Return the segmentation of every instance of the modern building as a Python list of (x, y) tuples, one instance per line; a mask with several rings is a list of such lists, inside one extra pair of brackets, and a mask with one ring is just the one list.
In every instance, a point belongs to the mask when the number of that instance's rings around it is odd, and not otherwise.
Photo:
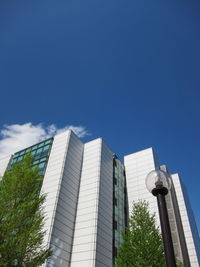
[(120, 233), (127, 226), (129, 210), (131, 211), (132, 202), (142, 199), (148, 200), (151, 212), (156, 212), (157, 222), (159, 226), (158, 212), (155, 198), (148, 192), (145, 186), (145, 177), (151, 170), (160, 168), (168, 172), (173, 185), (170, 193), (167, 198), (167, 204), (174, 247), (177, 258), (187, 266), (198, 267), (200, 262), (199, 251), (199, 237), (188, 200), (179, 178), (178, 174), (171, 175), (165, 166), (160, 166), (154, 152), (151, 148), (126, 156), (124, 165), (104, 142), (101, 138), (88, 142), (84, 144), (72, 131), (66, 131), (0, 160), (0, 176), (4, 174), (5, 170), (11, 168), (13, 164), (22, 160), (26, 152), (30, 151), (34, 158), (34, 165), (40, 166), (40, 174), (44, 176), (43, 183), (41, 191), (47, 194), (45, 206), (46, 218), (45, 226), (46, 234), (44, 244), (53, 248), (53, 255), (44, 266), (49, 267), (112, 267), (122, 240)]

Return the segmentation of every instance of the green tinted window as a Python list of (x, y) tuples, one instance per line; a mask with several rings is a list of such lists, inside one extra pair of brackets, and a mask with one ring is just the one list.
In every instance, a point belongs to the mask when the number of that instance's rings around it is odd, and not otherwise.
[(45, 162), (38, 164), (38, 167), (43, 168), (45, 166)]
[[(123, 242), (122, 238), (121, 237), (121, 233), (125, 227), (126, 226), (125, 209), (126, 202), (125, 201), (125, 189), (124, 191), (125, 185), (125, 178), (124, 167), (122, 163), (120, 162), (118, 158), (114, 158), (113, 161), (114, 172), (113, 175), (113, 184), (114, 188), (113, 193), (113, 199), (117, 198), (118, 202), (117, 206), (113, 206), (113, 217), (114, 217), (117, 224), (117, 229), (114, 229), (114, 223), (113, 226), (113, 248), (119, 248), (121, 243)], [(113, 255), (113, 263), (115, 263), (115, 255)], [(114, 205), (114, 200), (113, 203)]]
[(18, 157), (16, 161), (18, 162), (22, 160), (24, 158), (21, 156), (19, 157)]
[(40, 148), (36, 150), (36, 154), (38, 154), (42, 152), (43, 148)]
[(31, 150), (33, 150), (37, 149), (37, 145), (36, 145), (32, 147)]
[(47, 160), (49, 158), (47, 156), (42, 158), (38, 161), (42, 162)]
[(47, 145), (43, 147), (43, 151), (49, 150), (50, 145)]
[(31, 154), (33, 157), (36, 153), (36, 150), (35, 150), (31, 152)]
[(38, 143), (38, 148), (42, 147), (43, 145), (44, 147), (44, 143), (40, 143), (39, 145)]
[(16, 158), (12, 160), (12, 163), (15, 163), (17, 160), (17, 158)]
[(35, 168), (37, 165), (40, 169), (40, 173), (42, 176), (45, 172), (46, 167), (48, 160), (48, 156), (50, 152), (53, 141), (53, 138), (52, 138), (45, 141), (28, 148), (25, 149), (16, 153), (12, 156), (11, 160), (7, 168), (11, 168), (13, 164), (14, 164), (21, 161), (26, 153), (30, 151), (31, 151), (31, 154), (35, 160), (34, 160), (33, 164)]

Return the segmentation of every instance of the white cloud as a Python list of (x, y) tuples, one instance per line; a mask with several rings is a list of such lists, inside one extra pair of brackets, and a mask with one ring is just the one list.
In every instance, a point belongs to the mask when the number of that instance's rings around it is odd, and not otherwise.
[(42, 124), (34, 125), (31, 122), (23, 124), (4, 125), (2, 130), (0, 130), (0, 158), (1, 158), (7, 155), (11, 154), (24, 148), (32, 145), (56, 134), (70, 129), (74, 131), (80, 138), (84, 137), (89, 134), (85, 128), (86, 127), (69, 125), (59, 129), (53, 124), (46, 127), (45, 128)]

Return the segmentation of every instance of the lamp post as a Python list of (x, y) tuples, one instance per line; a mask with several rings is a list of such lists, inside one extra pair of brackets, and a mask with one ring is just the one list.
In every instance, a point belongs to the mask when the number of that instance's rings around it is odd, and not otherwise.
[(167, 175), (164, 171), (158, 170), (154, 170), (149, 173), (146, 178), (146, 184), (148, 191), (157, 197), (157, 201), (158, 205), (161, 228), (164, 246), (166, 262), (168, 267), (176, 267), (176, 265), (174, 251), (172, 239), (169, 222), (165, 198), (165, 196), (168, 192), (169, 191), (171, 186), (171, 182)]

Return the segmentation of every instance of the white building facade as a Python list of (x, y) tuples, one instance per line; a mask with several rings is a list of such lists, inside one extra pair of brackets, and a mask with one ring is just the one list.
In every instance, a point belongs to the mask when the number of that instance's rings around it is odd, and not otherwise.
[(26, 152), (30, 151), (34, 158), (34, 165), (40, 166), (40, 172), (44, 177), (41, 191), (47, 194), (45, 206), (46, 219), (45, 224), (46, 234), (44, 244), (53, 248), (53, 255), (44, 266), (49, 267), (112, 267), (122, 239), (120, 234), (127, 224), (128, 218), (128, 205), (131, 211), (132, 202), (142, 199), (149, 201), (150, 211), (156, 213), (157, 222), (159, 226), (159, 217), (156, 199), (147, 190), (145, 184), (146, 175), (151, 171), (159, 168), (167, 171), (173, 182), (172, 190), (167, 197), (167, 204), (174, 247), (177, 258), (186, 266), (199, 267), (199, 241), (198, 232), (189, 207), (189, 203), (182, 187), (178, 174), (170, 175), (165, 166), (160, 166), (152, 148), (134, 153), (125, 157), (125, 164), (123, 164), (104, 142), (101, 138), (89, 142), (84, 144), (72, 131), (66, 131), (23, 150), (17, 152), (13, 155), (0, 160), (0, 175), (2, 176), (7, 169), (11, 168), (14, 163), (22, 160)]

